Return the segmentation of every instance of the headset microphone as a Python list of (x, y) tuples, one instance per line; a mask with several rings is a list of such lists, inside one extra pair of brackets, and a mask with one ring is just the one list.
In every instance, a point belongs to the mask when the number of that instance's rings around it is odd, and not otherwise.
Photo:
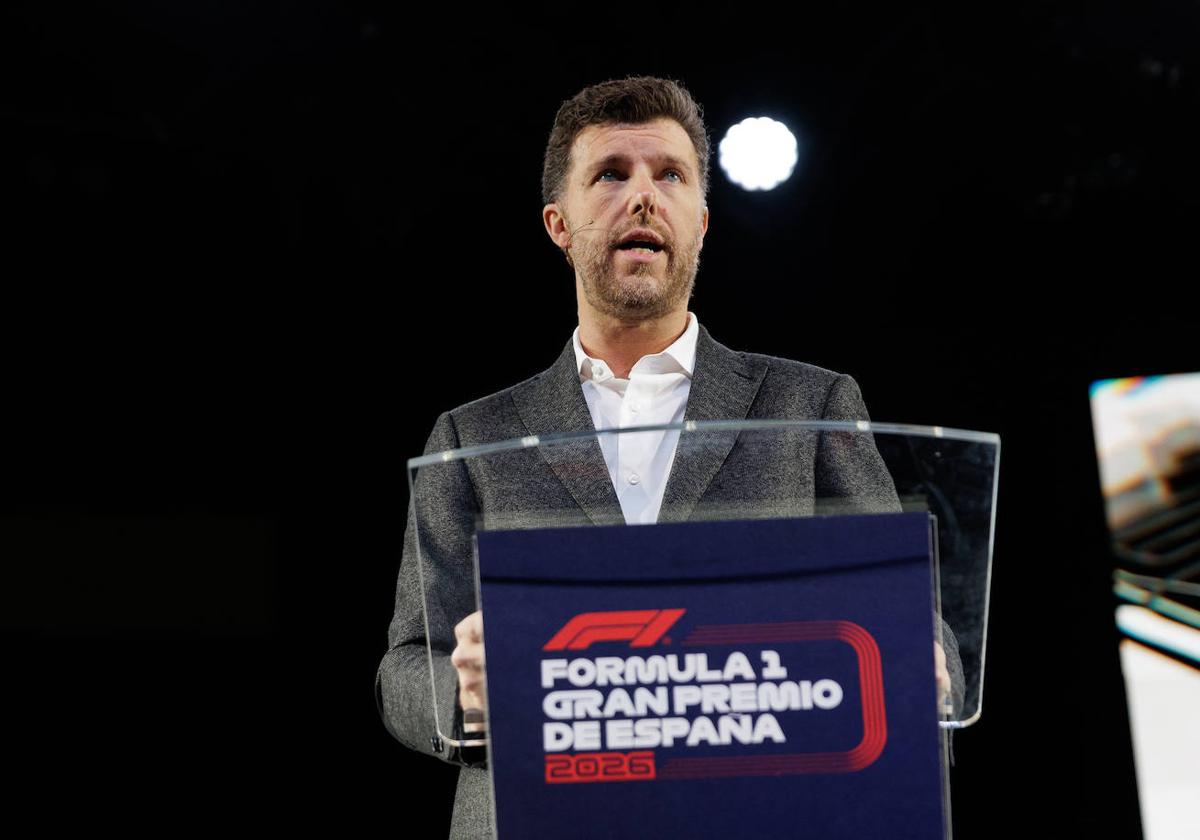
[(586, 228), (594, 223), (596, 219), (592, 219), (585, 223), (584, 223), (577, 227), (572, 231), (568, 231), (570, 236), (573, 238), (574, 235), (581, 230)]
[(568, 230), (569, 239), (568, 244), (561, 249), (569, 265), (573, 266), (573, 262), (569, 253), (570, 243), (576, 233), (594, 223), (596, 219), (592, 219), (587, 222), (577, 227), (573, 230)]

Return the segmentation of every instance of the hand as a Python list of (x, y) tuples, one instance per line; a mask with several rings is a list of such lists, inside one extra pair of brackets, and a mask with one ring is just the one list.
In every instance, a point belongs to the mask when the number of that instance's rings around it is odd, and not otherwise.
[(485, 661), (484, 656), (482, 614), (477, 610), (461, 621), (455, 628), (456, 646), (451, 655), (451, 660), (457, 671), (459, 683), (459, 703), (465, 713), (474, 711), (479, 714), (465, 714), (464, 730), (468, 732), (484, 731), (483, 715), (486, 711), (485, 688)]
[(938, 706), (939, 712), (945, 711), (951, 708), (952, 685), (947, 666), (946, 654), (941, 644), (934, 641), (935, 672), (938, 695)]

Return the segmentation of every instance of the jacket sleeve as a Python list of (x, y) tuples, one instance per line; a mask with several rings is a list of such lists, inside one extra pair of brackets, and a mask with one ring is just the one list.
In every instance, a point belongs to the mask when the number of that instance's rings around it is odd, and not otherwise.
[[(900, 512), (901, 507), (893, 480), (875, 445), (873, 435), (860, 432), (822, 432), (816, 448), (815, 478), (816, 510), (823, 513)], [(870, 420), (859, 388), (852, 377), (842, 374), (833, 382), (828, 393), (822, 415), (823, 420), (847, 421)], [(951, 696), (955, 716), (962, 712), (965, 694), (965, 678), (956, 636), (939, 614), (936, 618), (941, 630), (941, 638), (951, 682)]]
[[(461, 738), (461, 711), (457, 702), (458, 680), (449, 656), (455, 645), (453, 627), (476, 608), (473, 566), (473, 536), (477, 507), (476, 497), (463, 461), (452, 461), (420, 468), (413, 485), (396, 591), (395, 608), (388, 632), (388, 648), (376, 673), (376, 703), (385, 726), (391, 734), (411, 749), (459, 764), (473, 763), (461, 750), (451, 747), (439, 734)], [(460, 446), (451, 415), (440, 415), (425, 448), (426, 455)]]

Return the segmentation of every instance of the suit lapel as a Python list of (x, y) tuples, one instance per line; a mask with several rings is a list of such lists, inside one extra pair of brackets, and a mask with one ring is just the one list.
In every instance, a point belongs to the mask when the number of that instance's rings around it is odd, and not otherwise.
[[(563, 352), (553, 366), (538, 376), (515, 387), (512, 396), (519, 416), (530, 434), (542, 436), (562, 432), (596, 432), (580, 383), (572, 342), (568, 341)], [(624, 521), (607, 466), (597, 438), (591, 437), (567, 443), (539, 447), (539, 452), (576, 502), (594, 524), (616, 524)]]
[[(685, 413), (685, 421), (741, 420), (746, 418), (766, 374), (766, 364), (739, 354), (713, 340), (707, 330), (701, 326), (697, 342), (696, 364)], [(686, 520), (732, 450), (737, 437), (735, 433), (704, 434), (683, 432), (681, 436), (664, 494), (659, 522), (677, 522)]]
[[(745, 420), (766, 374), (766, 364), (733, 351), (714, 340), (702, 325), (697, 340), (696, 362), (685, 414), (686, 421)], [(555, 364), (539, 376), (513, 388), (513, 402), (529, 434), (542, 436), (560, 432), (595, 432), (579, 380), (572, 342), (568, 342)], [(624, 520), (598, 440), (591, 436), (576, 442), (539, 447), (540, 453), (573, 498), (594, 524), (620, 524)], [(674, 522), (686, 520), (732, 450), (738, 435), (682, 433), (665, 491), (660, 522)]]

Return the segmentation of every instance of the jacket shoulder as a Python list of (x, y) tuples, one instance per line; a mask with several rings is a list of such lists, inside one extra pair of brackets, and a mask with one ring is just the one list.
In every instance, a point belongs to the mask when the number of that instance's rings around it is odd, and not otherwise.
[(787, 358), (747, 352), (739, 352), (749, 366), (765, 368), (767, 377), (777, 379), (780, 383), (789, 382), (807, 385), (811, 387), (831, 387), (835, 381), (847, 375), (811, 364)]
[(761, 418), (785, 419), (868, 419), (857, 384), (849, 375), (797, 360), (757, 353), (738, 352), (746, 367), (763, 371), (763, 377), (752, 415)]
[(438, 418), (438, 424), (447, 423), (454, 428), (459, 447), (525, 436), (528, 432), (516, 408), (515, 395), (538, 385), (546, 377), (553, 373), (550, 368), (491, 394), (475, 399), (451, 409)]
[(764, 354), (732, 349), (714, 339), (702, 326), (697, 361), (698, 365), (705, 358), (717, 363), (718, 369), (734, 372), (751, 379), (764, 378), (764, 383), (780, 386), (787, 384), (826, 389), (844, 375), (821, 367), (792, 359)]

